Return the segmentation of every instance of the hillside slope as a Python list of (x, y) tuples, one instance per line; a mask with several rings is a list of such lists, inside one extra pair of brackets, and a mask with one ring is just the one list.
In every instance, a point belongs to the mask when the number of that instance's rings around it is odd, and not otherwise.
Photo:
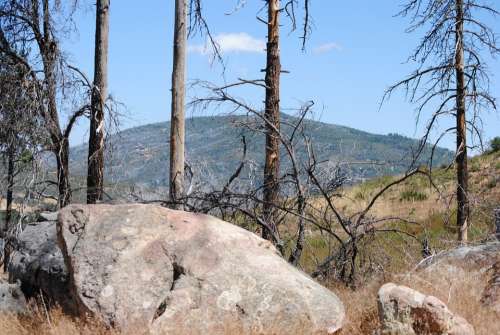
[[(409, 159), (411, 150), (416, 144), (416, 140), (397, 135), (377, 135), (346, 127), (306, 119), (304, 123), (307, 134), (311, 136), (318, 161), (328, 161), (334, 163), (342, 163), (355, 181), (382, 175), (401, 173)], [(187, 151), (186, 158), (195, 171), (202, 171), (203, 175), (212, 179), (215, 184), (220, 183), (232, 173), (241, 160), (242, 153), (241, 136), (245, 135), (248, 145), (247, 161), (259, 171), (262, 167), (258, 165), (263, 161), (263, 151), (264, 143), (262, 133), (250, 131), (240, 126), (247, 116), (214, 116), (189, 118), (186, 123), (186, 143)], [(108, 182), (127, 182), (153, 186), (166, 186), (166, 176), (168, 176), (169, 136), (170, 122), (162, 122), (126, 129), (111, 137), (106, 163), (106, 171)], [(72, 148), (71, 157), (71, 170), (73, 175), (86, 175), (87, 144)], [(444, 149), (438, 149), (435, 154), (435, 163), (440, 164), (451, 161), (452, 153)], [(293, 121), (294, 117), (282, 114), (283, 121)], [(304, 148), (299, 148), (299, 157), (305, 158), (306, 154)], [(372, 165), (367, 162), (387, 162), (387, 165)], [(282, 168), (286, 169), (289, 165), (284, 157)], [(291, 131), (283, 126), (284, 131)]]

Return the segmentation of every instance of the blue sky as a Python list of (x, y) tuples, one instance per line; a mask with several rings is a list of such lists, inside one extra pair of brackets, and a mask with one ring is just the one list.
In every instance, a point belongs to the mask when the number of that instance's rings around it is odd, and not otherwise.
[[(311, 99), (315, 102), (315, 116), (322, 121), (348, 126), (375, 133), (385, 134), (395, 132), (417, 138), (422, 129), (416, 127), (414, 109), (401, 95), (396, 95), (379, 110), (379, 103), (385, 89), (413, 69), (414, 65), (404, 63), (410, 52), (416, 45), (420, 36), (405, 34), (406, 20), (393, 15), (398, 11), (399, 1), (317, 1), (312, 1), (313, 30), (305, 51), (301, 50), (300, 32), (291, 32), (289, 21), (282, 19), (282, 67), (291, 73), (282, 75), (282, 108), (294, 108)], [(173, 18), (173, 1), (151, 0), (140, 2), (129, 0), (114, 0), (111, 5), (109, 69), (109, 92), (127, 106), (126, 115), (122, 121), (122, 128), (168, 120), (170, 113), (170, 82), (172, 58)], [(205, 13), (212, 32), (221, 43), (226, 64), (225, 78), (228, 82), (239, 77), (255, 79), (264, 77), (261, 71), (265, 66), (265, 55), (262, 49), (266, 35), (266, 26), (255, 19), (264, 1), (247, 0), (245, 6), (232, 14), (237, 0), (205, 0)], [(78, 32), (64, 46), (71, 56), (71, 60), (92, 77), (93, 71), (93, 52), (95, 21), (93, 5), (90, 1), (83, 5), (76, 18)], [(188, 78), (223, 83), (221, 67), (216, 64), (211, 65), (203, 46), (205, 37), (196, 36), (189, 40)], [(488, 139), (500, 134), (500, 115), (491, 112), (484, 115), (484, 137)], [(499, 99), (500, 61), (494, 60), (489, 64), (492, 75), (492, 94)], [(75, 144), (85, 141), (87, 124), (82, 120), (70, 140)], [(246, 91), (240, 93), (257, 107), (263, 101), (263, 92)], [(452, 136), (444, 140), (443, 145), (452, 148), (454, 144)], [(500, 22), (493, 22), (496, 31), (500, 33)], [(188, 91), (188, 97), (196, 95), (196, 91)], [(444, 121), (441, 126), (445, 128), (448, 123)], [(262, 11), (259, 16), (265, 17), (266, 13)]]

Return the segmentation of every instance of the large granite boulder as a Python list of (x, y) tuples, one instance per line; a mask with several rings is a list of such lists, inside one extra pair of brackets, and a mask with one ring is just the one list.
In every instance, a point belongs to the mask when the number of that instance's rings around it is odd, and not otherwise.
[(28, 310), (27, 303), (22, 291), (21, 291), (19, 283), (10, 284), (7, 282), (0, 279), (0, 312), (1, 314), (5, 313), (9, 314), (13, 313), (18, 314), (25, 314)]
[(382, 286), (378, 293), (378, 298), (379, 316), (382, 327), (381, 334), (386, 335), (474, 335), (474, 329), (466, 320), (453, 314), (442, 301), (432, 296), (427, 296), (419, 292), (408, 287), (395, 285), (397, 284), (389, 283)]
[(20, 281), (22, 290), (28, 297), (42, 294), (52, 302), (57, 303), (70, 312), (74, 311), (75, 307), (74, 303), (69, 294), (69, 276), (63, 258), (61, 251), (57, 243), (56, 226), (56, 221), (47, 221), (28, 224), (18, 237), (14, 244), (14, 249), (11, 253), (8, 268), (9, 282)]
[(270, 243), (243, 229), (210, 216), (176, 211), (150, 205), (71, 205), (59, 212), (58, 237), (71, 278), (71, 288), (81, 314), (89, 313), (126, 332), (148, 332), (155, 334), (332, 334), (341, 328), (344, 320), (344, 307), (335, 295), (283, 260)]

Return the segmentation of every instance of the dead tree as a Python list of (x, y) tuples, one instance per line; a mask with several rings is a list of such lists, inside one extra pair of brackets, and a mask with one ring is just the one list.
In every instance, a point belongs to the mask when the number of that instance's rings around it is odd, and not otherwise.
[[(36, 95), (33, 103), (38, 114), (42, 118), (51, 142), (50, 149), (56, 157), (57, 171), (58, 206), (63, 207), (71, 202), (71, 193), (69, 167), (69, 136), (77, 119), (86, 114), (89, 108), (88, 104), (84, 104), (69, 112), (68, 120), (65, 127), (61, 127), (59, 98), (65, 96), (62, 86), (67, 84), (66, 79), (68, 68), (61, 51), (57, 35), (66, 31), (68, 27), (57, 26), (55, 16), (71, 16), (74, 12), (74, 4), (53, 3), (48, 0), (41, 0), (25, 1), (17, 0), (0, 3), (0, 52), (3, 57), (22, 69), (23, 78), (33, 84)], [(68, 23), (69, 19), (61, 22)]]
[[(266, 85), (265, 104), (265, 116), (269, 123), (266, 123), (265, 157), (263, 191), (263, 204), (264, 220), (269, 223), (271, 229), (276, 230), (275, 218), (273, 218), (273, 204), (277, 203), (279, 194), (279, 186), (278, 182), (280, 166), (280, 145), (278, 135), (280, 127), (280, 81), (281, 69), (279, 43), (279, 30), (280, 0), (268, 0), (268, 18), (267, 25), (268, 29), (267, 44), (267, 54), (265, 84)], [(266, 230), (263, 230), (263, 238), (269, 239), (270, 238)]]
[(468, 194), (467, 139), (466, 118), (466, 90), (464, 64), (464, 7), (463, 0), (455, 0), (455, 49), (456, 95), (456, 158), (457, 180), (457, 224), (459, 229), (458, 236), (458, 241), (467, 241), (467, 231), (469, 223), (470, 209)]
[[(278, 179), (280, 194), (279, 200), (272, 204), (277, 226), (273, 227), (265, 219), (263, 213), (264, 200), (260, 195), (263, 191), (263, 185), (259, 183), (252, 183), (246, 187), (236, 187), (238, 179), (245, 170), (240, 164), (222, 190), (214, 189), (210, 191), (194, 191), (186, 195), (185, 203), (191, 211), (211, 213), (236, 222), (241, 221), (241, 215), (254, 222), (261, 230), (265, 230), (273, 243), (292, 264), (299, 266), (303, 250), (307, 247), (307, 228), (318, 230), (334, 241), (331, 254), (323, 260), (318, 261), (317, 269), (313, 272), (314, 276), (329, 276), (333, 270), (335, 277), (350, 285), (355, 285), (361, 276), (359, 269), (363, 267), (360, 260), (364, 250), (364, 244), (368, 244), (375, 234), (394, 233), (404, 235), (420, 244), (418, 237), (404, 230), (385, 227), (386, 223), (397, 222), (416, 224), (404, 218), (392, 217), (377, 218), (370, 215), (371, 210), (380, 197), (390, 189), (416, 175), (424, 175), (429, 176), (427, 171), (413, 167), (413, 162), (408, 163), (410, 167), (406, 173), (383, 187), (377, 192), (362, 211), (348, 215), (337, 207), (334, 198), (343, 196), (340, 191), (349, 178), (338, 165), (332, 169), (324, 162), (319, 162), (316, 158), (314, 146), (303, 123), (306, 116), (310, 114), (313, 102), (304, 104), (298, 111), (297, 117), (290, 119), (286, 118), (282, 119), (280, 131), (275, 130), (280, 145), (283, 149), (282, 159), (289, 168), (281, 170)], [(239, 87), (251, 85), (260, 88), (265, 86), (265, 80), (242, 80), (241, 81), (220, 87), (205, 82), (198, 84), (208, 91), (191, 103), (194, 108), (211, 109), (225, 106), (234, 112), (248, 112), (248, 120), (242, 123), (240, 127), (263, 135), (272, 124), (266, 117), (264, 112), (255, 108), (231, 92)], [(285, 247), (285, 242), (279, 227), (287, 223), (287, 232), (292, 222), (297, 224), (297, 229), (289, 248)], [(242, 165), (249, 165), (243, 154)], [(314, 205), (320, 202), (325, 204), (321, 206)]]
[[(174, 33), (173, 56), (171, 111), (170, 151), (169, 189), (170, 198), (174, 204), (178, 199), (182, 198), (183, 193), (184, 181), (185, 147), (185, 85), (186, 63), (187, 39), (187, 4), (186, 0), (175, 0), (175, 16)], [(177, 204), (175, 207), (180, 208)]]
[(222, 65), (223, 63), (222, 58), (218, 46), (211, 33), (202, 11), (202, 0), (175, 0), (175, 7), (174, 30), (173, 55), (173, 65), (171, 81), (171, 114), (170, 147), (169, 188), (170, 200), (174, 208), (180, 209), (181, 205), (179, 199), (182, 199), (184, 194), (185, 163), (185, 91), (187, 51), (187, 41), (188, 35), (192, 35), (198, 32), (207, 36), (213, 51), (214, 58), (218, 59)]
[(13, 190), (14, 186), (14, 158), (15, 160), (14, 153), (14, 149), (12, 145), (9, 145), (7, 152), (8, 167), (7, 168), (7, 190), (6, 201), (5, 220), (5, 224), (4, 229), (7, 230), (10, 224), (12, 217)]
[(485, 109), (496, 109), (495, 99), (489, 94), (489, 76), (486, 63), (483, 56), (485, 52), (494, 55), (500, 52), (494, 32), (483, 19), (485, 15), (498, 16), (499, 12), (481, 0), (412, 0), (405, 3), (399, 15), (411, 17), (411, 24), (406, 32), (414, 32), (420, 29), (426, 29), (423, 38), (409, 59), (419, 65), (416, 71), (403, 80), (390, 87), (384, 95), (384, 99), (397, 89), (402, 88), (406, 93), (409, 101), (417, 104), (418, 118), (426, 110), (432, 111), (422, 141), (421, 150), (428, 142), (430, 133), (436, 126), (437, 120), (447, 115), (455, 118), (456, 126), (446, 129), (434, 143), (434, 148), (446, 134), (454, 132), (456, 136), (456, 153), (455, 158), (457, 186), (456, 194), (457, 202), (457, 220), (458, 240), (465, 242), (467, 238), (467, 230), (471, 223), (468, 187), (467, 150), (471, 147), (467, 140), (469, 134), (481, 140), (480, 128), (481, 124), (480, 114)]
[(42, 142), (41, 128), (38, 122), (37, 117), (32, 108), (30, 91), (31, 87), (25, 85), (21, 79), (18, 67), (3, 61), (0, 64), (0, 86), (2, 93), (0, 100), (0, 154), (6, 161), (6, 212), (4, 229), (7, 230), (12, 218), (13, 191), (16, 176), (19, 171), (20, 161), (26, 161)]
[[(279, 193), (279, 185), (278, 180), (280, 172), (280, 142), (279, 138), (280, 124), (280, 80), (281, 72), (280, 49), (280, 15), (283, 10), (292, 21), (292, 30), (296, 29), (295, 14), (296, 0), (286, 1), (284, 8), (281, 8), (281, 0), (267, 0), (267, 40), (265, 78), (265, 118), (269, 121), (266, 125), (265, 142), (265, 158), (263, 188), (263, 206), (264, 218), (269, 224), (272, 229), (276, 230), (276, 224), (273, 212), (274, 204), (278, 201)], [(309, 27), (309, 0), (304, 0), (304, 6), (305, 14), (303, 38), (303, 47), (304, 49)], [(267, 232), (263, 230), (263, 238), (269, 239)]]
[[(0, 62), (0, 90), (2, 94), (0, 98), (0, 155), (3, 159), (2, 170), (6, 170), (5, 185), (6, 196), (5, 221), (1, 226), (0, 237), (4, 243), (5, 250), (0, 250), (8, 263), (12, 231), (17, 222), (21, 219), (21, 207), (19, 202), (14, 206), (14, 196), (18, 197), (23, 191), (25, 177), (32, 168), (33, 163), (45, 141), (45, 132), (33, 107), (33, 88), (30, 83), (23, 80), (22, 71), (19, 67), (3, 58)], [(4, 177), (1, 182), (4, 184)]]
[(104, 120), (105, 112), (105, 104), (107, 96), (108, 53), (109, 18), (110, 0), (97, 0), (96, 7), (95, 59), (94, 68), (94, 80), (91, 99), (90, 128), (89, 137), (88, 163), (87, 184), (87, 203), (91, 204), (102, 200), (103, 194), (104, 172), (104, 144), (105, 124)]

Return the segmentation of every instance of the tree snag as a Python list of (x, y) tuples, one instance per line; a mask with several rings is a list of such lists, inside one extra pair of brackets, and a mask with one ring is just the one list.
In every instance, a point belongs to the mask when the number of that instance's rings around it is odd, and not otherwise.
[(174, 208), (180, 209), (179, 199), (183, 196), (185, 153), (185, 83), (186, 61), (187, 27), (187, 4), (186, 0), (175, 0), (175, 19), (174, 36), (173, 57), (171, 113), (170, 152), (169, 192)]
[[(274, 215), (274, 208), (278, 200), (279, 186), (280, 152), (279, 151), (280, 141), (279, 137), (280, 127), (280, 77), (281, 71), (279, 41), (279, 24), (280, 4), (280, 0), (268, 0), (268, 28), (267, 55), (265, 83), (266, 87), (265, 102), (265, 118), (269, 121), (265, 123), (266, 131), (266, 138), (263, 195), (263, 211), (264, 219), (273, 230), (277, 231)], [(270, 239), (269, 233), (264, 229), (261, 236), (266, 239)]]
[(456, 48), (455, 62), (456, 80), (456, 137), (456, 157), (457, 179), (457, 214), (458, 240), (462, 242), (467, 241), (467, 233), (469, 217), (468, 182), (467, 155), (467, 149), (466, 106), (465, 99), (466, 95), (464, 66), (464, 48), (463, 39), (464, 23), (463, 0), (456, 0), (455, 30)]
[(90, 122), (88, 161), (87, 186), (87, 203), (92, 204), (102, 200), (103, 192), (104, 168), (104, 111), (107, 93), (108, 60), (109, 22), (109, 16), (110, 0), (97, 0), (96, 7), (96, 22), (95, 45), (94, 83), (92, 88)]

